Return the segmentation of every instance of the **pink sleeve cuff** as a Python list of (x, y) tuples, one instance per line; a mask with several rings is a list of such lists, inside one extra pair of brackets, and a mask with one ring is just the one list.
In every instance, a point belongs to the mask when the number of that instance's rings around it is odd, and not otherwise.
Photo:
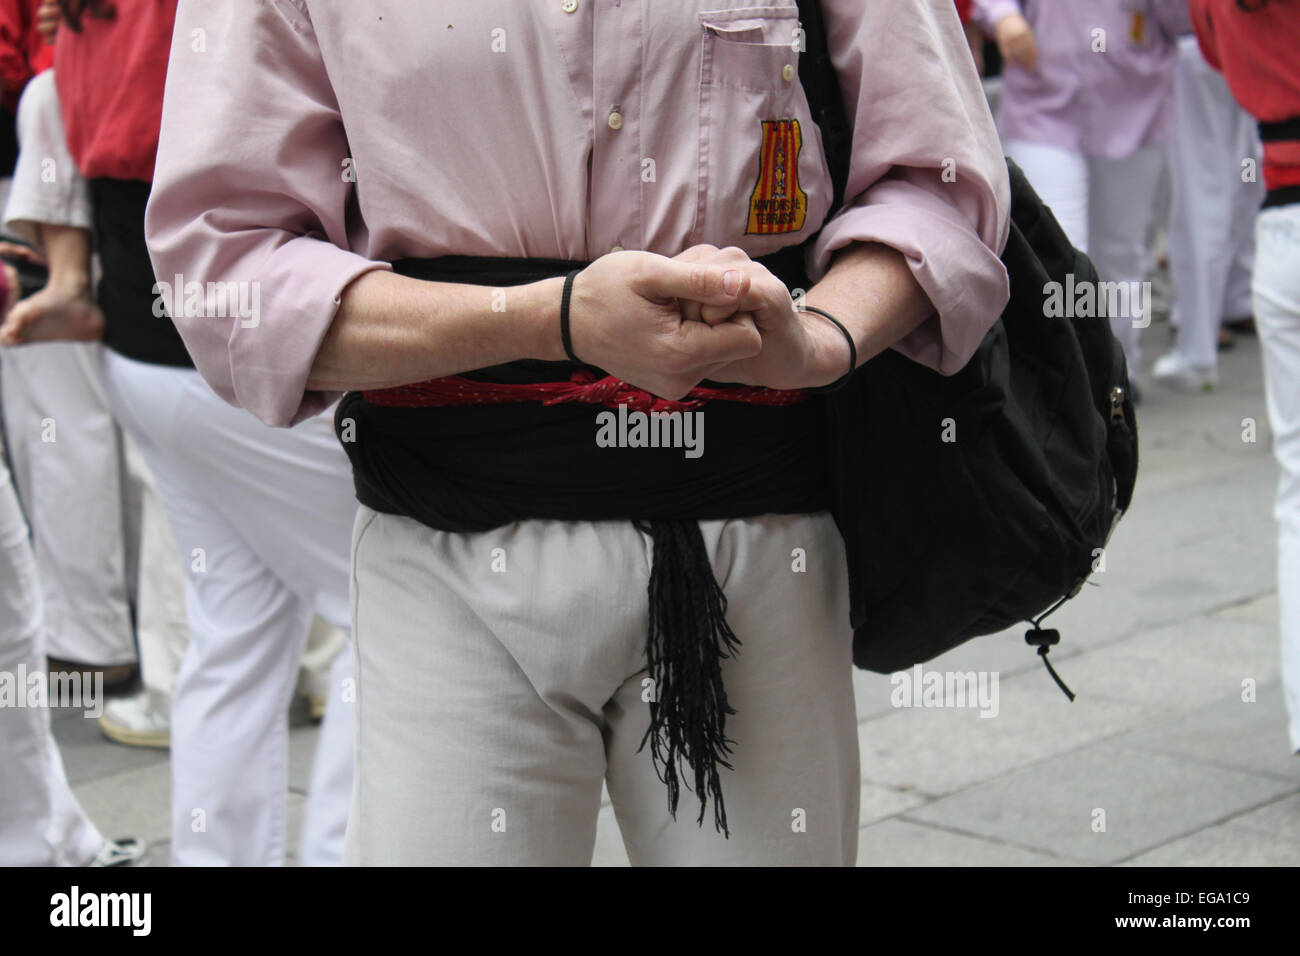
[(1009, 278), (996, 250), (986, 244), (957, 209), (940, 197), (903, 180), (890, 179), (873, 186), (865, 203), (842, 210), (824, 229), (811, 254), (810, 276), (815, 282), (825, 274), (834, 251), (855, 242), (877, 242), (902, 252), (915, 278), (934, 306), (936, 314), (892, 347), (909, 358), (948, 376), (964, 367), (1009, 301)]

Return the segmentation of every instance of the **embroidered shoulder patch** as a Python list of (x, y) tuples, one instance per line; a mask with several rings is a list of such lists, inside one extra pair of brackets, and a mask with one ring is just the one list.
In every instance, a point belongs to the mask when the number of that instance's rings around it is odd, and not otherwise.
[(1133, 44), (1141, 46), (1147, 44), (1146, 16), (1141, 12), (1134, 12), (1131, 17), (1130, 25), (1129, 38)]
[(746, 235), (768, 235), (797, 232), (804, 228), (808, 202), (806, 193), (799, 187), (798, 164), (802, 142), (799, 120), (792, 119), (775, 121), (762, 121), (762, 138), (758, 179), (751, 197)]

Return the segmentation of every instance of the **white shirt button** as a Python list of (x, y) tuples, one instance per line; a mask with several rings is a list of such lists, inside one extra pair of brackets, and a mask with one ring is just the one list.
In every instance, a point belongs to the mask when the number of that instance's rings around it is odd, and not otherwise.
[(793, 65), (788, 64), (783, 67), (782, 73), (783, 79), (787, 82), (793, 81), (796, 71)]
[(608, 120), (608, 125), (611, 130), (617, 131), (621, 129), (623, 125), (623, 118), (621, 112), (615, 111), (610, 113)]
[(561, 5), (562, 9), (565, 13), (574, 13), (578, 8), (578, 0), (564, 0)]

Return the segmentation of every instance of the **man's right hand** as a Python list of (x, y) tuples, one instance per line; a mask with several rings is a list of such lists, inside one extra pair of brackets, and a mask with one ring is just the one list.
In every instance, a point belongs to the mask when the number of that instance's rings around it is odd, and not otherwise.
[[(0, 322), (0, 347), (11, 347), (52, 341), (97, 341), (103, 338), (105, 323), (103, 314), (88, 287), (62, 285), (55, 281), (26, 299), (16, 302)], [(15, 284), (12, 295), (17, 296), (17, 288)]]
[(745, 272), (725, 266), (682, 262), (651, 253), (625, 251), (602, 256), (576, 277), (571, 298), (570, 325), (573, 351), (578, 358), (659, 397), (677, 401), (719, 368), (760, 354), (763, 342), (751, 316), (745, 313), (715, 325), (683, 319), (678, 299), (719, 307), (725, 313), (736, 312), (751, 283)]
[(1039, 57), (1035, 35), (1026, 18), (1019, 14), (1010, 14), (999, 20), (996, 26), (996, 40), (999, 50), (1005, 61), (1013, 63), (1030, 72), (1037, 72)]

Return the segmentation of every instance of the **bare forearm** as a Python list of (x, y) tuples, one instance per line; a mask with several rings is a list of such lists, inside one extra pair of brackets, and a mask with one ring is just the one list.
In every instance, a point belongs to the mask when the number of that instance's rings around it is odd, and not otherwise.
[(901, 340), (934, 314), (934, 306), (915, 279), (902, 254), (895, 249), (876, 243), (856, 243), (838, 253), (824, 278), (805, 295), (804, 303), (828, 311), (842, 322), (854, 337), (859, 365)]
[(338, 312), (318, 351), (308, 383), (309, 389), (331, 391), (393, 387), (527, 358), (559, 360), (564, 358), (559, 333), (559, 309), (563, 279), (554, 279), (506, 289), (422, 281), (386, 272), (371, 272), (363, 275), (345, 289)]
[(76, 227), (43, 223), (39, 225), (39, 240), (44, 250), (49, 271), (49, 284), (53, 287), (74, 292), (79, 292), (88, 289), (90, 284), (89, 269), (91, 246), (91, 237), (88, 230)]

